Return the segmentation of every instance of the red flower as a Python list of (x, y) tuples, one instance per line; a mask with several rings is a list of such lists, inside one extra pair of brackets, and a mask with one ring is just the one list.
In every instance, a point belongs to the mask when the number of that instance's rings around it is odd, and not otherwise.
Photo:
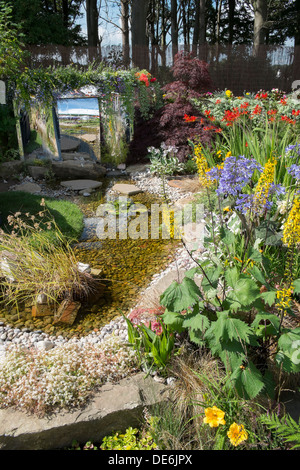
[(281, 97), (280, 103), (283, 105), (287, 105), (287, 103), (286, 99), (282, 98)]
[(156, 82), (157, 79), (153, 77), (153, 78), (150, 79), (150, 81), (151, 83)]
[(255, 109), (254, 109), (252, 114), (254, 115), (261, 114), (262, 110), (262, 109), (263, 108), (258, 105), (256, 105)]
[(222, 121), (226, 121), (228, 126), (229, 124), (237, 120), (240, 116), (240, 112), (239, 112), (238, 108), (233, 108), (233, 110), (226, 110), (225, 113), (224, 118), (223, 116)]
[(245, 102), (241, 104), (240, 107), (242, 109), (246, 109), (249, 105), (249, 103), (247, 102)]
[(186, 114), (185, 114), (183, 119), (187, 122), (195, 122), (197, 118), (196, 116), (190, 116)]
[(255, 97), (255, 99), (267, 99), (268, 97), (268, 93), (257, 93)]
[(300, 114), (300, 110), (297, 110), (296, 112), (295, 108), (293, 111), (292, 109), (292, 115), (297, 116)]

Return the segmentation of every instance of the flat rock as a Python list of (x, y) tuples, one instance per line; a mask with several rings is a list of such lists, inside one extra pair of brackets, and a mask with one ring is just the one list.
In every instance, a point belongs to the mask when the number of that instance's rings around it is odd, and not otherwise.
[(117, 430), (123, 432), (129, 427), (139, 427), (145, 407), (161, 403), (167, 400), (169, 387), (165, 384), (157, 383), (150, 377), (145, 378), (145, 374), (139, 373), (134, 376), (128, 377), (115, 384), (110, 383), (104, 384), (84, 408), (80, 409), (74, 409), (69, 412), (60, 412), (44, 418), (39, 418), (35, 415), (29, 415), (13, 408), (0, 409), (0, 450), (52, 450), (70, 447), (73, 440), (83, 443), (88, 441), (99, 442), (107, 435)]
[(60, 143), (61, 151), (64, 152), (70, 152), (75, 151), (79, 148), (80, 144), (80, 140), (78, 140), (78, 139), (66, 136), (61, 136)]
[(39, 193), (41, 192), (41, 188), (38, 184), (29, 182), (27, 183), (22, 183), (19, 185), (15, 186), (14, 191), (21, 191), (29, 193)]
[(118, 192), (122, 194), (128, 195), (128, 196), (136, 194), (143, 192), (141, 189), (136, 186), (131, 184), (119, 183), (117, 184), (116, 184), (112, 187), (112, 191)]
[(80, 179), (76, 180), (62, 181), (60, 184), (61, 186), (66, 187), (72, 190), (77, 191), (82, 191), (96, 189), (102, 186), (102, 182), (97, 181), (93, 180), (83, 179)]
[(97, 135), (95, 134), (84, 134), (80, 136), (81, 139), (87, 142), (93, 143), (94, 142), (97, 140)]

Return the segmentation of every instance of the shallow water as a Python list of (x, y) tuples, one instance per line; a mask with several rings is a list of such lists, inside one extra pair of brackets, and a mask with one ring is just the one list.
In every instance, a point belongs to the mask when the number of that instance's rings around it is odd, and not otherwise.
[[(103, 292), (97, 301), (82, 306), (73, 325), (53, 325), (50, 317), (32, 318), (31, 308), (18, 314), (3, 312), (0, 315), (7, 322), (21, 328), (39, 329), (53, 335), (61, 335), (69, 338), (75, 336), (83, 336), (102, 327), (122, 312), (126, 314), (135, 304), (140, 292), (147, 287), (153, 275), (166, 268), (173, 258), (178, 242), (173, 240), (151, 240), (150, 236), (146, 239), (133, 240), (129, 238), (125, 240), (115, 239), (100, 240), (96, 237), (77, 244), (74, 248), (78, 261), (89, 264), (92, 268), (101, 270), (99, 277), (103, 282)], [(104, 202), (107, 189), (116, 181), (105, 179), (101, 190), (94, 193), (89, 198), (81, 197), (75, 199), (81, 209), (85, 217), (94, 217), (98, 206)], [(150, 208), (151, 204), (163, 202), (157, 197), (146, 193), (141, 193), (132, 197), (133, 202), (139, 202)], [(124, 181), (118, 180), (118, 182), (132, 183), (130, 181)], [(149, 232), (150, 230), (150, 215), (149, 217)]]

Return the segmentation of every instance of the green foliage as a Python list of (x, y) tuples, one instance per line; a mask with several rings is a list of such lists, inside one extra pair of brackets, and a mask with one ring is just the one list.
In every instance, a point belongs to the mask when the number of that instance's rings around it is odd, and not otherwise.
[(7, 105), (0, 105), (0, 161), (8, 160), (10, 156), (9, 151), (17, 147), (16, 124), (16, 119), (14, 115), (13, 110)]
[(145, 324), (142, 324), (135, 326), (133, 324), (128, 318), (123, 315), (128, 327), (128, 342), (136, 352), (140, 364), (149, 374), (152, 369), (160, 370), (160, 373), (164, 374), (175, 352), (175, 336), (163, 322), (159, 321), (150, 323), (148, 328)]
[(291, 450), (300, 448), (300, 419), (298, 423), (288, 414), (280, 418), (274, 413), (270, 415), (262, 415), (260, 418), (261, 422), (269, 429), (280, 438), (289, 445)]
[(12, 22), (12, 5), (6, 2), (2, 1), (0, 3), (0, 79), (13, 79), (20, 74), (20, 68), (23, 63), (26, 54), (23, 50), (23, 37), (20, 31), (20, 25)]
[(162, 144), (161, 148), (157, 149), (153, 147), (148, 148), (150, 159), (150, 171), (155, 174), (161, 177), (169, 176), (180, 173), (183, 173), (185, 168), (184, 164), (179, 162), (176, 153), (176, 148), (172, 146), (167, 146)]
[(124, 433), (116, 432), (109, 436), (104, 437), (100, 447), (101, 450), (149, 450), (156, 449), (157, 445), (153, 441), (151, 434), (147, 433), (143, 433), (136, 428), (129, 427)]
[[(241, 270), (240, 262), (235, 266), (228, 265), (228, 259), (224, 260), (214, 257), (198, 263), (199, 267), (188, 271), (181, 283), (173, 282), (160, 297), (160, 302), (166, 309), (162, 319), (170, 329), (177, 332), (188, 331), (190, 339), (195, 345), (208, 347), (214, 356), (219, 357), (230, 374), (227, 386), (235, 388), (242, 397), (250, 400), (263, 392), (273, 396), (272, 392), (275, 388), (272, 377), (259, 363), (257, 355), (261, 348), (265, 348), (267, 356), (273, 354), (268, 349), (270, 344), (275, 340), (277, 344), (276, 362), (287, 372), (300, 372), (299, 353), (300, 328), (282, 328), (280, 317), (267, 311), (266, 303), (275, 308), (278, 301), (275, 288), (268, 284), (266, 279), (270, 279), (266, 261), (260, 251), (249, 246), (245, 257), (248, 261)], [(230, 253), (234, 253), (235, 237), (234, 232), (221, 231), (219, 246), (230, 246)], [(197, 274), (203, 277), (199, 288), (192, 278)], [(297, 290), (299, 281), (295, 280)]]
[(68, 18), (65, 17), (62, 5), (63, 2), (55, 2), (55, 8), (43, 0), (32, 0), (29, 2), (22, 0), (13, 0), (13, 21), (20, 25), (21, 30), (24, 35), (24, 42), (27, 44), (57, 44), (66, 46), (75, 45), (80, 45), (84, 43), (84, 39), (81, 35), (81, 28), (76, 21), (80, 15), (80, 8), (83, 0), (67, 0), (68, 6)]

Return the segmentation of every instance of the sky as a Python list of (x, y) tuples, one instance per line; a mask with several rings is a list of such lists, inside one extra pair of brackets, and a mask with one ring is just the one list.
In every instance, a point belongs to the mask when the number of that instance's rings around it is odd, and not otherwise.
[[(100, 20), (99, 31), (99, 38), (103, 37), (102, 45), (118, 45), (122, 43), (121, 30), (114, 26), (108, 23), (103, 20)], [(82, 33), (87, 37), (86, 11), (84, 5), (81, 8), (81, 12), (83, 16), (79, 19), (78, 23), (80, 24), (82, 29)], [(117, 7), (110, 10), (110, 15), (112, 12), (114, 22), (120, 25), (120, 20), (118, 8)], [(105, 12), (103, 12), (104, 17)]]

